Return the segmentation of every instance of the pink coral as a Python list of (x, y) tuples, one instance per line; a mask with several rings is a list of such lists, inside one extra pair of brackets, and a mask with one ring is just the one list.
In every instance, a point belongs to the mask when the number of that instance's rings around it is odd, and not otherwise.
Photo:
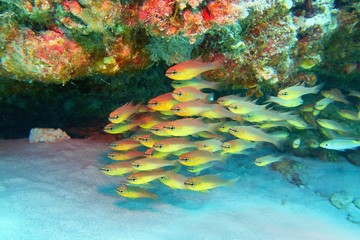
[(19, 80), (33, 80), (47, 82), (61, 83), (63, 84), (72, 78), (83, 74), (90, 62), (89, 59), (89, 55), (75, 42), (66, 38), (62, 32), (58, 31), (46, 31), (39, 35), (30, 30), (25, 30), (16, 38), (6, 46), (6, 53), (2, 59), (2, 63), (5, 70), (14, 75), (15, 78)]

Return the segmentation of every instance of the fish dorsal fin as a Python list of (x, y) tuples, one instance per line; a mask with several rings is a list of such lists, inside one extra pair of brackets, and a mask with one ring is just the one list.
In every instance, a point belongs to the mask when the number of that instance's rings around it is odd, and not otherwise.
[(199, 56), (192, 61), (199, 62), (203, 62), (202, 57), (202, 55)]

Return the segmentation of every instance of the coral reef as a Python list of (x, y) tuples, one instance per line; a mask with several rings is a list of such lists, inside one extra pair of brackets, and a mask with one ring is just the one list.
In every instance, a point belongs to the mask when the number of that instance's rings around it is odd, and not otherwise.
[(65, 132), (60, 129), (46, 128), (34, 128), (30, 130), (29, 141), (31, 143), (40, 143), (38, 142), (54, 143), (59, 141), (63, 141), (71, 138)]

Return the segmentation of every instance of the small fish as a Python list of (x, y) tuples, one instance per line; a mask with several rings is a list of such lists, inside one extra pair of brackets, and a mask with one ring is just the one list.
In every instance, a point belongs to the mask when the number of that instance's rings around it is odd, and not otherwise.
[(255, 142), (246, 141), (241, 139), (235, 139), (223, 143), (221, 147), (224, 152), (235, 154), (239, 154), (243, 152), (245, 150), (251, 148), (255, 148), (256, 144)]
[(283, 89), (278, 92), (277, 97), (278, 97), (285, 100), (289, 100), (301, 97), (301, 96), (309, 94), (315, 94), (319, 92), (320, 90), (324, 85), (324, 83), (317, 85), (313, 87), (308, 87), (310, 88), (305, 87), (303, 82), (303, 84), (298, 84), (294, 86)]
[(292, 146), (295, 150), (296, 149), (300, 146), (301, 142), (301, 140), (302, 139), (298, 138), (294, 140), (292, 144)]
[(349, 94), (347, 95), (355, 97), (360, 98), (360, 92), (355, 90), (351, 90)]
[(317, 119), (317, 123), (321, 126), (325, 128), (330, 129), (335, 131), (347, 133), (350, 130), (343, 126), (339, 123), (335, 121), (327, 119)]
[(115, 163), (107, 164), (100, 169), (102, 173), (112, 176), (120, 176), (129, 173), (133, 172), (134, 170), (132, 167), (130, 162), (117, 162)]
[(169, 78), (173, 79), (174, 80), (189, 80), (199, 75), (204, 72), (217, 69), (222, 67), (222, 61), (206, 62), (202, 62), (200, 58), (200, 57), (194, 60), (190, 60), (183, 62), (171, 67), (167, 70), (165, 75)]
[(163, 139), (164, 138), (155, 135), (149, 134), (146, 134), (142, 135), (138, 137), (139, 139), (140, 144), (149, 148), (152, 148), (155, 143)]
[(219, 105), (216, 106), (216, 107), (210, 110), (201, 112), (199, 115), (202, 117), (204, 117), (210, 119), (218, 119), (229, 118), (235, 120), (242, 121), (243, 119), (241, 115), (237, 114), (234, 113), (230, 111)]
[(305, 142), (309, 147), (314, 148), (318, 148), (319, 146), (319, 142), (315, 139), (307, 139)]
[(263, 123), (260, 125), (259, 126), (260, 129), (267, 129), (271, 128), (284, 127), (290, 130), (291, 125), (288, 122), (284, 121), (277, 121), (275, 122), (267, 122)]
[(161, 122), (163, 121), (159, 118), (159, 117), (154, 114), (150, 114), (152, 115), (148, 115), (142, 118), (141, 119), (141, 124), (139, 126), (140, 128), (145, 129), (149, 129), (155, 125)]
[(229, 128), (239, 125), (239, 123), (235, 121), (225, 121), (227, 122), (223, 122), (218, 128), (218, 132), (219, 131), (223, 133), (227, 133), (229, 130)]
[(211, 161), (224, 161), (229, 156), (227, 155), (222, 155), (218, 153), (214, 153), (202, 150), (197, 150), (189, 152), (188, 152), (181, 155), (178, 157), (179, 164), (180, 163), (186, 166), (193, 166), (197, 165), (204, 164)]
[(149, 131), (155, 135), (160, 136), (172, 136), (168, 133), (167, 133), (163, 127), (163, 126), (167, 124), (166, 122), (162, 122), (157, 124), (156, 125), (151, 127), (149, 130)]
[(265, 102), (271, 102), (276, 103), (281, 106), (288, 108), (291, 108), (299, 106), (304, 103), (301, 97), (296, 98), (288, 100), (285, 100), (281, 98), (272, 96), (269, 96), (267, 101)]
[(167, 156), (171, 153), (163, 152), (156, 151), (154, 148), (150, 148), (148, 149), (144, 152), (144, 156), (148, 158), (162, 158)]
[(142, 104), (133, 105), (132, 101), (118, 108), (112, 112), (110, 113), (109, 118), (108, 118), (110, 122), (115, 123), (120, 123), (124, 121), (134, 114), (138, 112), (139, 106)]
[(239, 102), (241, 103), (235, 102), (233, 103), (228, 106), (228, 109), (232, 112), (238, 114), (244, 114), (252, 112), (257, 111), (265, 110), (265, 107), (268, 105), (257, 105), (254, 100), (253, 102)]
[(185, 102), (189, 101), (200, 100), (208, 102), (213, 100), (213, 93), (205, 93), (193, 87), (189, 86), (190, 87), (186, 87), (177, 89), (174, 90), (172, 95), (174, 99), (175, 99), (180, 102)]
[(321, 91), (321, 93), (324, 97), (332, 99), (335, 101), (341, 102), (345, 104), (349, 104), (349, 102), (342, 93), (339, 89), (334, 88), (330, 90), (325, 90)]
[(270, 110), (264, 109), (262, 110), (249, 112), (241, 115), (244, 120), (250, 122), (255, 122), (274, 121), (281, 121), (289, 118), (290, 112), (281, 112)]
[(221, 150), (221, 148), (222, 142), (220, 140), (216, 139), (207, 139), (209, 140), (197, 141), (196, 140), (196, 144), (195, 144), (198, 150), (203, 150), (211, 152), (216, 152)]
[(248, 98), (241, 97), (237, 95), (227, 95), (229, 96), (224, 96), (217, 99), (217, 103), (222, 106), (224, 106), (226, 107), (233, 103), (237, 103), (246, 102), (248, 101)]
[(156, 199), (157, 197), (158, 196), (142, 188), (136, 186), (122, 185), (116, 189), (116, 193), (123, 197), (134, 199), (132, 198), (147, 198)]
[(229, 133), (241, 139), (249, 141), (254, 141), (259, 142), (257, 141), (271, 143), (277, 147), (277, 148), (282, 149), (282, 143), (284, 139), (273, 136), (264, 132), (259, 129), (249, 126), (237, 126), (229, 129)]
[(171, 110), (175, 115), (179, 116), (188, 117), (195, 116), (199, 116), (202, 112), (207, 111), (213, 110), (216, 106), (215, 104), (209, 104), (204, 102), (200, 100), (196, 100), (194, 101), (183, 102), (178, 104), (177, 104), (171, 108)]
[(117, 152), (109, 153), (107, 156), (111, 159), (117, 161), (124, 161), (133, 159), (138, 158), (143, 156), (143, 152), (136, 150), (129, 150), (131, 151), (121, 152)]
[(110, 148), (114, 150), (122, 151), (126, 151), (140, 146), (142, 145), (138, 142), (132, 139), (123, 139), (118, 141), (117, 141), (110, 144)]
[(161, 169), (155, 169), (157, 170), (153, 170), (147, 171), (137, 172), (130, 174), (127, 178), (128, 183), (132, 184), (136, 184), (136, 185), (140, 184), (144, 184), (150, 182), (159, 178), (163, 176), (165, 176), (166, 173), (167, 172)]
[(168, 153), (180, 150), (182, 149), (195, 147), (194, 142), (186, 139), (184, 138), (167, 138), (156, 142), (153, 146), (154, 149), (160, 152), (168, 152)]
[(324, 109), (330, 104), (334, 102), (334, 100), (330, 98), (324, 97), (326, 98), (324, 98), (320, 100), (315, 103), (315, 109), (320, 111)]
[(326, 141), (325, 141), (320, 144), (320, 147), (327, 149), (343, 151), (344, 150), (351, 149), (355, 149), (359, 147), (360, 146), (360, 142), (359, 140), (345, 139), (334, 139)]
[(120, 134), (133, 129), (137, 127), (140, 123), (140, 121), (133, 121), (129, 122), (113, 123), (111, 123), (107, 124), (104, 128), (104, 130), (106, 133), (113, 134)]
[(206, 89), (211, 89), (218, 90), (219, 88), (219, 83), (215, 82), (212, 82), (200, 79), (201, 78), (195, 78), (188, 81), (175, 81), (177, 80), (172, 81), (171, 86), (176, 89), (190, 86), (195, 88), (199, 90)]
[(306, 106), (301, 106), (300, 109), (301, 112), (313, 112), (314, 108), (314, 105), (304, 105)]
[(202, 171), (211, 167), (216, 163), (214, 162), (206, 162), (208, 163), (193, 166), (189, 166), (187, 169), (188, 171), (196, 174), (197, 175), (201, 173), (201, 171)]
[(172, 95), (174, 93), (170, 92), (158, 96), (148, 101), (147, 107), (153, 110), (158, 111), (164, 111), (162, 112), (170, 111), (172, 107), (178, 103), (180, 102), (176, 100), (175, 100)]
[(176, 162), (178, 161), (172, 161), (160, 159), (152, 158), (140, 158), (142, 159), (138, 159), (131, 162), (131, 167), (136, 170), (141, 171), (147, 171), (162, 168), (162, 167), (173, 166), (178, 163)]
[(300, 117), (296, 116), (297, 117), (292, 117), (286, 120), (287, 122), (296, 128), (299, 129), (303, 130), (304, 129), (311, 129), (312, 127), (308, 125), (305, 121), (303, 121)]
[(350, 110), (340, 109), (338, 109), (337, 112), (341, 117), (354, 121), (360, 121), (360, 118), (358, 117), (358, 113)]
[(200, 176), (187, 179), (184, 183), (186, 187), (187, 188), (194, 191), (204, 191), (215, 188), (223, 186), (229, 186), (235, 183), (239, 178), (240, 177), (233, 179), (229, 180), (225, 180), (216, 176), (212, 175), (202, 175), (204, 176)]
[(185, 190), (187, 189), (184, 184), (184, 183), (187, 179), (188, 178), (180, 174), (177, 174), (172, 171), (168, 171), (165, 175), (159, 178), (159, 181), (163, 183), (165, 185), (173, 189), (178, 189)]
[(204, 131), (208, 131), (212, 133), (215, 133), (217, 128), (220, 123), (216, 123), (208, 124), (202, 122), (201, 119), (185, 118), (186, 119), (181, 119), (170, 122), (163, 126), (166, 132), (167, 132), (173, 136), (187, 136), (198, 133)]
[(268, 165), (272, 163), (277, 162), (282, 160), (283, 156), (275, 156), (272, 154), (273, 155), (268, 155), (261, 157), (257, 158), (254, 160), (254, 164), (261, 167), (264, 166)]

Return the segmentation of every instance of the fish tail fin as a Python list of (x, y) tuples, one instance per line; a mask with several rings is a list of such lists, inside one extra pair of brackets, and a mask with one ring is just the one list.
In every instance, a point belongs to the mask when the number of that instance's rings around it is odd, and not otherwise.
[(218, 123), (213, 123), (208, 125), (208, 127), (207, 131), (214, 134), (217, 134), (218, 126), (222, 123), (220, 122)]
[(151, 193), (150, 192), (149, 197), (154, 200), (158, 199), (158, 196), (155, 194)]
[(283, 151), (284, 149), (284, 143), (286, 139), (282, 138), (277, 138), (275, 136), (272, 142), (280, 151)]
[(313, 88), (313, 93), (315, 94), (319, 92), (325, 84), (326, 83), (323, 83), (319, 84), (313, 87), (312, 90)]
[(234, 188), (236, 183), (240, 178), (240, 176), (233, 179), (229, 179), (231, 180), (227, 181), (226, 185), (229, 187)]

